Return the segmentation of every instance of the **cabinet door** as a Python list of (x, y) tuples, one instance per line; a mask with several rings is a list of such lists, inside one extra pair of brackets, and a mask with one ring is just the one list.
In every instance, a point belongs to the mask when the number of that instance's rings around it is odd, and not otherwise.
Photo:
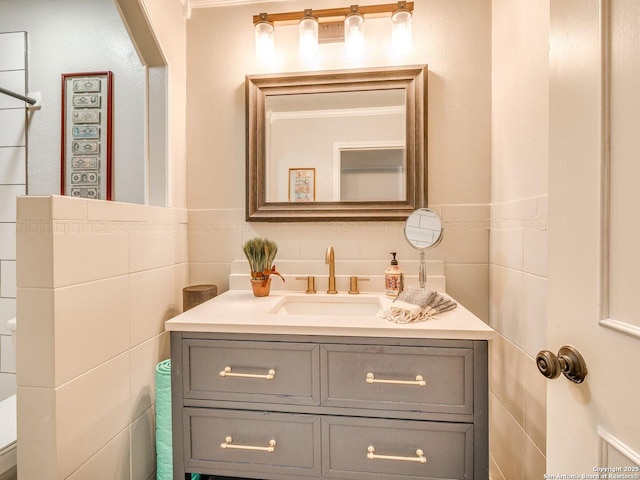
[(327, 478), (348, 478), (354, 480), (389, 480), (428, 479), (473, 479), (473, 426), (468, 424), (403, 420), (372, 419), (352, 417), (324, 417), (322, 421), (323, 461), (323, 476)]
[(186, 471), (196, 471), (211, 474), (240, 476), (254, 472), (261, 472), (268, 478), (283, 473), (304, 477), (321, 475), (320, 447), (320, 420), (318, 416), (291, 414), (197, 408), (184, 408), (183, 425), (185, 433), (184, 451)]
[(468, 348), (410, 347), (336, 345), (326, 344), (321, 347), (321, 363), (323, 371), (322, 392), (322, 404), (326, 406), (362, 408), (390, 411), (413, 411), (469, 415), (473, 415), (473, 350)]
[(184, 399), (215, 400), (305, 405), (317, 405), (319, 401), (319, 347), (313, 344), (270, 342), (228, 341), (189, 339), (183, 341), (183, 365), (188, 366), (184, 376)]

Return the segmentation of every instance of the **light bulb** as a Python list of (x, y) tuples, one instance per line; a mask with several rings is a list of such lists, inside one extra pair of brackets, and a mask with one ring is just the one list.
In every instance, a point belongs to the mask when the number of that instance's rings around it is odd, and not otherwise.
[(412, 41), (412, 31), (411, 26), (412, 16), (410, 11), (405, 8), (399, 8), (392, 16), (392, 48), (398, 53), (406, 52), (411, 49)]
[(356, 12), (349, 15), (345, 18), (345, 45), (348, 57), (353, 59), (362, 56), (364, 49), (364, 17), (358, 13)]
[(262, 20), (255, 24), (255, 46), (257, 59), (263, 62), (270, 62), (275, 57), (274, 36), (274, 27), (272, 23), (265, 20)]
[(318, 51), (318, 20), (311, 15), (311, 10), (305, 10), (305, 17), (299, 22), (299, 51), (301, 56), (307, 58), (313, 57)]

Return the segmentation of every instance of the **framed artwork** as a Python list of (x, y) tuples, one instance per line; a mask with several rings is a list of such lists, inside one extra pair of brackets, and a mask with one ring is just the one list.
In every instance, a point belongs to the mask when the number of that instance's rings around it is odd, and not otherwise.
[(111, 200), (112, 192), (112, 170), (113, 72), (104, 72), (62, 74), (62, 95), (61, 99), (62, 109), (61, 174), (61, 194), (81, 198)]
[(311, 202), (315, 201), (316, 192), (315, 183), (315, 168), (289, 168), (288, 191), (288, 196), (289, 202)]

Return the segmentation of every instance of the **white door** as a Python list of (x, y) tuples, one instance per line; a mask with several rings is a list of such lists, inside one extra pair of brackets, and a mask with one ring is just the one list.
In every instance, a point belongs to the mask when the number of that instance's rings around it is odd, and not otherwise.
[[(548, 349), (556, 353), (562, 345), (573, 345), (583, 354), (589, 372), (583, 384), (575, 384), (561, 376), (548, 382), (548, 405), (547, 478), (640, 478), (640, 323), (640, 0), (551, 0), (550, 67), (550, 133), (549, 184), (550, 200)], [(618, 467), (629, 471), (612, 471)]]

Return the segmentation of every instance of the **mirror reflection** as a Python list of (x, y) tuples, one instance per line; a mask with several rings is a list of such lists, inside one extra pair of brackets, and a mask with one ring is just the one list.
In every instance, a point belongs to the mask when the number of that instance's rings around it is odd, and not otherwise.
[(430, 209), (426, 208), (420, 208), (411, 214), (407, 219), (405, 226), (405, 237), (412, 247), (423, 250), (423, 249), (435, 247), (441, 242), (443, 230), (441, 220), (437, 213)]
[(404, 89), (362, 91), (285, 95), (267, 95), (265, 100), (266, 178), (266, 202), (327, 202), (406, 201), (406, 97)]

